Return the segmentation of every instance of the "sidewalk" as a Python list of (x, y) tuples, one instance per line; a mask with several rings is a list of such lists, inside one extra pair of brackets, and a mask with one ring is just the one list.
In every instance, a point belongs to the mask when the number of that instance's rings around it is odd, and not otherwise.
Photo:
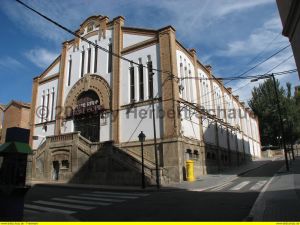
[(266, 185), (257, 199), (247, 219), (247, 220), (258, 221), (300, 221), (300, 157), (298, 156), (295, 161), (292, 161), (289, 172), (287, 172), (285, 166), (280, 169), (277, 173)]
[(249, 162), (238, 167), (229, 168), (229, 169), (222, 171), (218, 174), (210, 174), (199, 177), (195, 182), (187, 182), (187, 181), (168, 186), (170, 187), (188, 190), (191, 191), (202, 191), (219, 185), (225, 182), (229, 182), (250, 171), (260, 167), (278, 158), (268, 159), (270, 158), (261, 158), (263, 159), (259, 159)]
[[(160, 188), (160, 191), (178, 191), (182, 190), (199, 191), (204, 190), (208, 188), (220, 185), (221, 183), (230, 181), (235, 179), (239, 176), (245, 173), (264, 165), (273, 159), (257, 159), (259, 160), (252, 161), (238, 167), (230, 168), (221, 172), (220, 174), (212, 174), (206, 175), (199, 177), (196, 181), (192, 182), (188, 182), (186, 181), (179, 183), (164, 185)], [(33, 181), (27, 184), (33, 186), (37, 185), (42, 186), (55, 186), (69, 188), (99, 189), (104, 190), (129, 191), (143, 191), (150, 192), (157, 191), (156, 186), (149, 186), (143, 189), (139, 186), (128, 186), (106, 185), (100, 185), (78, 184), (73, 184), (61, 182), (51, 182)]]

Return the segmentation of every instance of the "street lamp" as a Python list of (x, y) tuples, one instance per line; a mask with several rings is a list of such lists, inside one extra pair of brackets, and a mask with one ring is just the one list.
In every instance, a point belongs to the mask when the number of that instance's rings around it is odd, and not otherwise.
[(145, 189), (145, 180), (144, 165), (144, 161), (143, 146), (143, 142), (144, 142), (146, 137), (144, 133), (143, 132), (142, 130), (138, 137), (140, 142), (141, 142), (141, 148), (142, 164), (142, 188)]
[(251, 82), (254, 82), (259, 80), (260, 79), (272, 78), (273, 84), (275, 91), (276, 101), (277, 109), (279, 117), (280, 123), (280, 127), (282, 139), (283, 146), (284, 148), (285, 159), (286, 167), (287, 171), (289, 171), (289, 164), (287, 156), (286, 140), (285, 135), (284, 129), (282, 116), (281, 113), (281, 109), (279, 100), (278, 91), (276, 86), (276, 82), (275, 79), (274, 74), (272, 74), (268, 76), (262, 76), (262, 77), (251, 80)]

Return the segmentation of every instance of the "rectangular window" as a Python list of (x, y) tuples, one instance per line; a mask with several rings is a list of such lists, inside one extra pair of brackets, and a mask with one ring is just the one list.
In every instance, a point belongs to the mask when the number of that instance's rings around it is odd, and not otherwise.
[(108, 66), (108, 73), (111, 73), (112, 71), (112, 45), (110, 42), (109, 47), (109, 51)]
[(130, 100), (132, 103), (135, 99), (135, 85), (134, 68), (132, 65), (130, 68)]
[(68, 85), (69, 87), (71, 83), (71, 79), (72, 67), (72, 59), (69, 60), (69, 65), (68, 78)]
[(152, 99), (153, 97), (153, 72), (152, 61), (148, 61), (147, 65), (148, 75), (148, 91), (149, 89), (148, 93), (149, 99)]
[(53, 118), (54, 116), (54, 105), (55, 93), (53, 89), (52, 98), (52, 102), (51, 115), (51, 120), (55, 119)]
[(97, 71), (97, 67), (98, 53), (98, 49), (99, 48), (95, 47), (94, 63), (94, 73), (98, 72)]
[(143, 68), (143, 64), (140, 63), (139, 66), (139, 96), (140, 100), (144, 100), (144, 83), (143, 70), (144, 66)]
[(91, 48), (89, 48), (88, 51), (88, 62), (87, 69), (87, 73), (90, 73), (91, 64), (90, 66), (91, 62)]
[(81, 54), (81, 77), (83, 77), (84, 73), (84, 65), (85, 61), (84, 63), (85, 59), (85, 51), (82, 51)]

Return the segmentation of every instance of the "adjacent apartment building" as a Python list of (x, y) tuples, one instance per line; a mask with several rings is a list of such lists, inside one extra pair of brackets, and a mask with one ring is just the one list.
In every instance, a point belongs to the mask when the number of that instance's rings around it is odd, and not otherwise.
[(10, 103), (5, 106), (1, 106), (0, 104), (0, 115), (1, 113), (0, 119), (2, 119), (2, 126), (0, 144), (5, 142), (6, 136), (6, 129), (8, 128), (17, 127), (22, 128), (29, 129), (30, 125), (29, 123), (31, 110), (30, 109), (30, 103), (27, 103), (19, 101), (12, 100)]
[(293, 52), (296, 64), (298, 70), (299, 72), (300, 66), (300, 22), (299, 24), (300, 18), (300, 1), (298, 0), (276, 0), (283, 27), (283, 29), (282, 34), (287, 37), (289, 38)]
[[(214, 78), (211, 67), (203, 65), (198, 59), (195, 50), (187, 50), (176, 38), (175, 28), (169, 26), (156, 30), (125, 26), (123, 17), (118, 17), (111, 20), (105, 16), (91, 16), (82, 23), (76, 33), (91, 42), (84, 41), (77, 37), (63, 43), (61, 53), (45, 71), (33, 80), (31, 123), (31, 143), (34, 153), (29, 163), (32, 171), (32, 179), (43, 180), (63, 180), (68, 182), (81, 183), (140, 184), (141, 162), (141, 145), (138, 136), (142, 130), (147, 135), (144, 143), (145, 172), (148, 183), (154, 183), (156, 174), (156, 162), (159, 169), (159, 179), (160, 183), (179, 182), (186, 178), (186, 160), (194, 160), (195, 176), (222, 170), (226, 167), (239, 165), (247, 160), (260, 157), (260, 141), (257, 117), (233, 94), (231, 88), (225, 88), (222, 82)], [(154, 141), (154, 122), (156, 130), (158, 161), (155, 160)], [(152, 116), (152, 104), (154, 104), (155, 122)]]

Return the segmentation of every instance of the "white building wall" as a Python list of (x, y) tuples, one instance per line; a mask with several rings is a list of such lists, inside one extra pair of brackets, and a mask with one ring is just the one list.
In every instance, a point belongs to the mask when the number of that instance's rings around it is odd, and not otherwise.
[[(138, 141), (138, 136), (142, 130), (146, 136), (146, 139), (154, 139), (153, 130), (152, 108), (150, 104), (145, 106), (137, 107), (129, 109), (125, 109), (120, 111), (120, 141), (125, 142)], [(162, 108), (161, 103), (156, 103), (155, 106), (156, 129), (156, 137), (161, 139), (162, 133), (162, 121), (163, 117), (161, 113), (162, 113)]]
[(207, 143), (211, 144), (216, 145), (216, 140), (215, 125), (213, 120), (206, 118), (204, 119), (203, 120), (203, 125), (204, 139), (205, 143)]
[(197, 98), (198, 98), (196, 90), (196, 84), (197, 80), (193, 78), (195, 78), (195, 72), (194, 66), (192, 62), (186, 54), (181, 51), (177, 50), (176, 50), (178, 75), (179, 81), (183, 88), (182, 92), (180, 94), (180, 98), (181, 98), (189, 102), (196, 103), (197, 103)]
[[(199, 113), (193, 110), (189, 110), (183, 109), (181, 112), (181, 134), (186, 137), (199, 140), (201, 139), (200, 134), (199, 114)], [(181, 105), (181, 107), (184, 107), (184, 105)]]
[[(38, 86), (37, 100), (36, 104), (35, 117), (35, 124), (41, 123), (42, 110), (44, 110), (43, 115), (44, 116), (47, 114), (48, 118), (48, 122), (49, 121), (51, 120), (52, 108), (52, 95), (54, 92), (54, 100), (53, 105), (54, 103), (53, 110), (53, 114), (52, 119), (54, 119), (56, 114), (56, 110), (60, 110), (58, 109), (56, 109), (56, 105), (58, 86), (58, 79), (57, 79), (49, 82), (47, 82)], [(50, 94), (49, 99), (49, 106), (47, 110), (46, 108), (47, 104), (47, 96), (48, 90)], [(43, 105), (42, 100), (43, 92), (45, 96), (44, 100), (45, 100), (44, 104), (44, 108), (42, 107)], [(44, 117), (44, 123), (46, 121), (46, 117)]]
[[(97, 67), (97, 71), (98, 72), (94, 73), (94, 64), (95, 48), (87, 43), (83, 41), (80, 41), (79, 48), (70, 47), (67, 51), (66, 57), (65, 76), (64, 85), (65, 83), (64, 90), (64, 102), (69, 92), (73, 86), (81, 77), (81, 53), (84, 49), (85, 53), (85, 60), (84, 75), (87, 71), (88, 57), (88, 48), (91, 48), (91, 53), (90, 74), (96, 74), (104, 78), (108, 83), (111, 87), (111, 73), (108, 73), (108, 60), (109, 54), (98, 48)], [(96, 43), (100, 46), (108, 50), (109, 43), (111, 43), (112, 39), (112, 30), (108, 29), (106, 32), (106, 38), (101, 38), (101, 40), (98, 40), (98, 34), (88, 38), (89, 41)], [(70, 58), (72, 61), (70, 85), (68, 85), (69, 71), (69, 62)]]
[(200, 77), (199, 82), (200, 91), (201, 99), (201, 106), (207, 110), (213, 109), (215, 107), (212, 107), (212, 96), (210, 80), (208, 80), (208, 76), (203, 70), (199, 69), (198, 70), (198, 76)]
[(123, 36), (123, 48), (125, 48), (139, 43), (150, 39), (154, 37), (153, 36), (139, 35), (124, 33)]
[(46, 78), (56, 74), (59, 73), (60, 66), (60, 62), (58, 62), (46, 73), (45, 74), (44, 78)]
[(236, 136), (234, 132), (230, 131), (229, 140), (230, 145), (230, 149), (233, 151), (236, 151), (236, 146), (237, 148), (236, 143)]
[[(151, 57), (152, 65), (153, 69), (159, 69), (160, 62), (159, 55), (159, 45), (158, 44), (124, 55), (128, 59), (138, 63), (141, 57), (142, 65), (147, 66), (149, 56)], [(120, 104), (125, 105), (130, 103), (130, 70), (131, 64), (127, 61), (121, 60), (121, 72), (120, 83), (121, 81), (120, 89), (121, 87), (120, 94), (121, 92), (120, 99)], [(153, 93), (154, 97), (156, 98), (161, 96), (161, 88), (160, 75), (157, 71), (153, 71), (154, 73), (153, 80), (153, 84), (154, 88)], [(133, 64), (134, 68), (135, 84), (135, 102), (140, 102), (139, 89), (139, 80), (138, 65)], [(149, 99), (148, 92), (148, 68), (144, 67), (143, 71), (144, 87), (144, 100)]]
[(33, 149), (37, 149), (45, 140), (45, 137), (48, 136), (54, 135), (55, 126), (55, 122), (50, 122), (52, 123), (47, 123), (47, 128), (45, 131), (45, 127), (41, 124), (35, 125), (34, 131), (33, 132), (36, 140), (33, 140)]

